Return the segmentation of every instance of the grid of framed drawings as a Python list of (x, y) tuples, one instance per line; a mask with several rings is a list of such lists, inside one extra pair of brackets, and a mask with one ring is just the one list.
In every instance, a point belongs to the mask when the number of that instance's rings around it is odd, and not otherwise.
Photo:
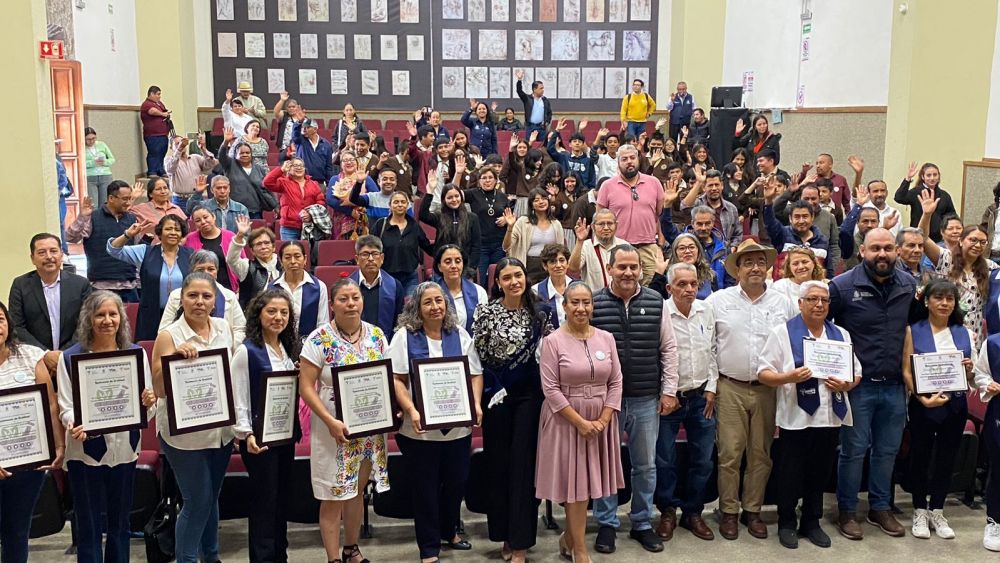
[(655, 84), (658, 4), (655, 0), (213, 0), (215, 98), (221, 101), (225, 90), (244, 80), (270, 105), (284, 89), (307, 107), (333, 109), (350, 101), (368, 109), (409, 110), (428, 104), (443, 110), (463, 110), (471, 97), (496, 100), (503, 106), (516, 102), (515, 75), (523, 70), (525, 91), (533, 80), (545, 81), (547, 97), (558, 101), (559, 111), (607, 111), (609, 99), (619, 99), (628, 92), (631, 80), (640, 77), (651, 91)]

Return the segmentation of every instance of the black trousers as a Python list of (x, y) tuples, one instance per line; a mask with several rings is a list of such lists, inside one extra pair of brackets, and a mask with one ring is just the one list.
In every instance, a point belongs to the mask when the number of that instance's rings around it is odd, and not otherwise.
[(421, 558), (430, 558), (439, 556), (441, 542), (453, 540), (460, 515), (461, 503), (464, 497), (469, 470), (471, 450), (471, 436), (447, 441), (429, 441), (412, 439), (397, 433), (396, 440), (402, 454), (405, 468), (405, 483), (412, 493), (415, 534)]
[(818, 528), (823, 511), (823, 501), (824, 489), (832, 474), (837, 460), (837, 449), (840, 429), (835, 426), (797, 430), (780, 429), (780, 439), (774, 444), (778, 449), (774, 466), (779, 482), (777, 503), (780, 529), (796, 529), (796, 508), (800, 499), (802, 500), (801, 519), (798, 523), (798, 529), (805, 531)]
[(540, 387), (510, 392), (503, 402), (488, 409), (484, 407), (483, 435), (490, 487), (489, 495), (488, 526), (490, 540), (496, 542), (508, 542), (513, 550), (528, 549), (536, 543), (538, 501), (535, 496), (535, 465), (539, 417), (543, 398)]
[(679, 139), (681, 132), (682, 127), (690, 125), (690, 117), (680, 123), (669, 123), (669, 134), (671, 139), (676, 143)]
[(292, 493), (292, 469), (295, 455), (294, 444), (271, 447), (266, 451), (255, 455), (248, 452), (245, 441), (240, 441), (240, 454), (248, 473), (252, 497), (250, 507), (248, 532), (249, 560), (253, 563), (284, 563), (288, 561), (287, 519), (288, 507)]
[[(955, 460), (960, 443), (968, 413), (967, 408), (951, 413), (939, 424), (928, 417), (928, 410), (915, 398), (911, 398), (909, 405), (910, 427), (910, 461), (908, 474), (914, 509), (942, 509), (949, 489)], [(929, 506), (927, 499), (930, 494)]]

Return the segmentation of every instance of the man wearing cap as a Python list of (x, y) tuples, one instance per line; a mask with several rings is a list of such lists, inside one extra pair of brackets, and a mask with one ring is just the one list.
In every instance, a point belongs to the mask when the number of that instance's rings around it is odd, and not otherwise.
[(296, 156), (303, 160), (307, 175), (319, 183), (324, 184), (335, 175), (333, 164), (333, 145), (318, 134), (318, 124), (315, 120), (303, 116), (302, 120), (294, 123), (292, 141), (296, 148)]
[[(720, 534), (731, 541), (738, 537), (739, 522), (746, 524), (752, 537), (767, 538), (767, 528), (759, 516), (771, 467), (770, 448), (774, 435), (776, 402), (774, 389), (762, 385), (757, 376), (760, 365), (760, 353), (772, 328), (784, 323), (797, 314), (793, 306), (784, 295), (768, 289), (765, 280), (776, 256), (776, 250), (747, 239), (725, 261), (726, 272), (739, 281), (738, 285), (714, 292), (705, 302), (715, 315), (715, 339), (719, 377), (716, 402), (718, 433), (718, 486), (721, 517)], [(743, 480), (742, 503), (740, 497), (740, 469), (744, 452), (747, 458), (746, 470)]]
[(239, 98), (246, 112), (252, 116), (258, 119), (263, 123), (267, 116), (267, 111), (262, 100), (258, 97), (252, 94), (252, 88), (249, 82), (245, 81), (241, 81), (238, 85)]

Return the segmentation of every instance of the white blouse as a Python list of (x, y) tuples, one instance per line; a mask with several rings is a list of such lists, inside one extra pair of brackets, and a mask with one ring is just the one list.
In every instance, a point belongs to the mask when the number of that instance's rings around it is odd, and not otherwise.
[(0, 389), (7, 389), (35, 384), (35, 369), (39, 361), (43, 359), (45, 351), (35, 346), (19, 343), (17, 354), (11, 354), (0, 366)]

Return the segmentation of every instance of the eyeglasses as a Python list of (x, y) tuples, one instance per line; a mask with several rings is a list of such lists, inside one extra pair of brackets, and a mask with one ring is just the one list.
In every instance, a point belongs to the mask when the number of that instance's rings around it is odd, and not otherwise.
[(812, 306), (816, 306), (821, 304), (826, 305), (830, 304), (831, 299), (827, 297), (813, 296), (802, 298), (802, 300)]
[(358, 257), (365, 260), (373, 260), (377, 258), (382, 255), (382, 252), (376, 251), (371, 251), (367, 252), (358, 253)]
[(988, 245), (988, 241), (984, 239), (967, 239), (970, 245), (973, 246), (980, 246), (984, 247)]
[(615, 226), (615, 222), (599, 222), (594, 224), (595, 227), (602, 228), (611, 228)]

